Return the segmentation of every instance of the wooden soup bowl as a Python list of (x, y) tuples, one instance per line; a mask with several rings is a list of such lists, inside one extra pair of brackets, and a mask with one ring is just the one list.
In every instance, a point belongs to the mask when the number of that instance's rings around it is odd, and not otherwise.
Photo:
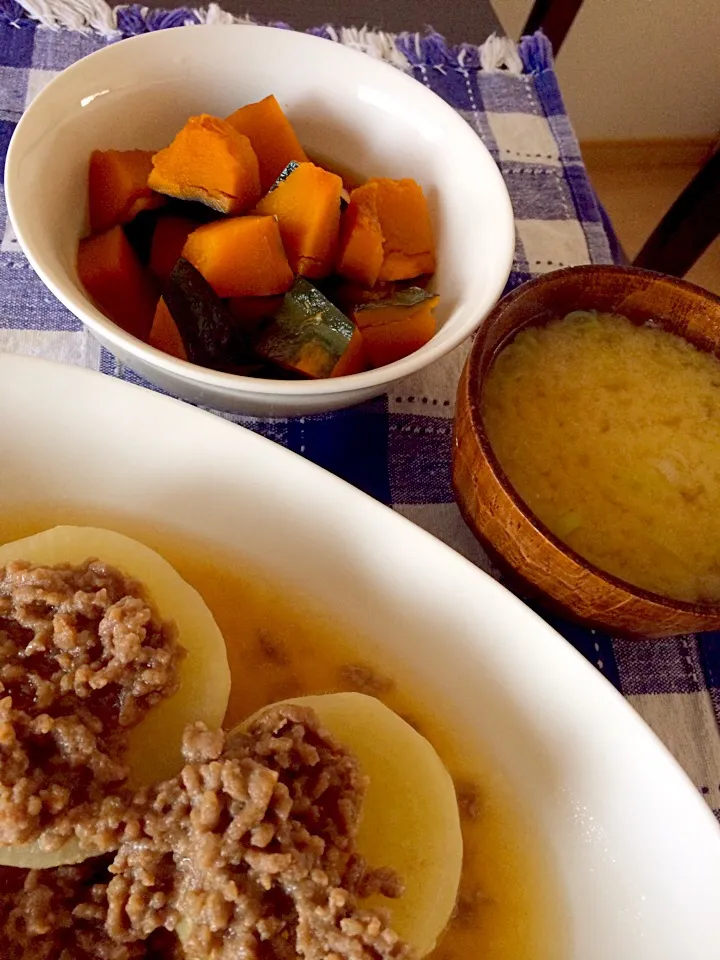
[(522, 594), (587, 625), (630, 636), (657, 637), (720, 628), (720, 603), (700, 604), (670, 599), (635, 587), (595, 567), (554, 536), (518, 496), (493, 453), (482, 421), (480, 399), (485, 376), (498, 350), (522, 328), (543, 323), (582, 308), (618, 313), (639, 324), (651, 319), (704, 350), (720, 356), (720, 298), (681, 280), (631, 267), (601, 266), (579, 266), (553, 272), (521, 285), (497, 304), (478, 332), (459, 383), (453, 442), (453, 482), (456, 499), (467, 524), (498, 566)]

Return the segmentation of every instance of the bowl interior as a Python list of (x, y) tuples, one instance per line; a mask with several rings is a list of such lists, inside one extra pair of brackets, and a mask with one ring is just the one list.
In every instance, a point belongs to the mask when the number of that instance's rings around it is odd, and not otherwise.
[(513, 223), (508, 197), (497, 168), (474, 131), (451, 109), (420, 84), (388, 65), (329, 41), (277, 29), (238, 26), (189, 28), (161, 31), (112, 45), (71, 67), (39, 94), (20, 124), (9, 157), (6, 178), (10, 213), (22, 246), (46, 285), (80, 318), (127, 341), (127, 337), (89, 304), (75, 271), (77, 241), (87, 230), (87, 165), (92, 149), (160, 148), (168, 143), (190, 115), (205, 112), (225, 116), (241, 105), (274, 93), (294, 124), (307, 151), (359, 176), (414, 177), (426, 191), (437, 236), (439, 267), (434, 281), (441, 298), (436, 346), (458, 341), (483, 317), (501, 291), (509, 271), (513, 241)]

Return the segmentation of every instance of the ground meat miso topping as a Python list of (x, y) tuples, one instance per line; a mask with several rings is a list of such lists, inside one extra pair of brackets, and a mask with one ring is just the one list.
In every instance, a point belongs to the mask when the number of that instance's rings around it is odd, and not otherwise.
[(94, 858), (76, 866), (66, 866), (44, 871), (29, 871), (0, 867), (0, 921), (2, 925), (0, 944), (3, 960), (151, 960), (180, 960), (176, 937), (166, 931), (158, 931), (145, 941), (129, 943), (114, 942), (107, 935), (104, 924), (107, 910), (108, 867), (111, 857)]
[(0, 568), (0, 845), (23, 844), (40, 837), (44, 849), (58, 848), (91, 813), (87, 812), (109, 792), (117, 790), (129, 774), (124, 762), (128, 732), (162, 699), (175, 693), (179, 682), (178, 666), (184, 652), (177, 642), (174, 625), (161, 622), (138, 583), (106, 564), (91, 559), (80, 565), (36, 566), (18, 560)]
[[(354, 757), (324, 730), (311, 710), (294, 705), (268, 708), (246, 732), (226, 735), (198, 724), (187, 729), (184, 744), (186, 765), (178, 777), (137, 793), (122, 812), (115, 810), (118, 852), (88, 875), (82, 868), (63, 868), (27, 874), (22, 891), (0, 898), (0, 954), (10, 960), (86, 960), (136, 960), (159, 955), (159, 938), (176, 931), (186, 960), (391, 960), (411, 960), (411, 949), (393, 933), (383, 912), (363, 910), (358, 898), (378, 889), (389, 897), (403, 894), (402, 882), (389, 871), (369, 869), (354, 849), (366, 785)], [(57, 922), (48, 930), (48, 904), (57, 904)], [(72, 939), (75, 928), (83, 931), (85, 946)]]

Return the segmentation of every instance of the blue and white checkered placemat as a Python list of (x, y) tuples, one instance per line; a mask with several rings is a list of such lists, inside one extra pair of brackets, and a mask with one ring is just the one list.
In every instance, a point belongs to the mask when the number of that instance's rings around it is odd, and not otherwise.
[[(513, 203), (517, 230), (515, 260), (508, 290), (535, 275), (564, 266), (589, 262), (612, 262), (618, 255), (617, 243), (590, 185), (553, 70), (549, 46), (541, 35), (524, 39), (518, 44), (494, 36), (481, 46), (449, 47), (438, 35), (390, 35), (369, 31), (323, 27), (313, 32), (383, 58), (410, 73), (457, 109), (482, 139), (500, 166)], [(467, 345), (382, 398), (337, 414), (271, 421), (226, 416), (286, 446), (338, 474), (449, 543), (486, 570), (489, 563), (459, 517), (453, 501), (450, 478), (451, 429), (456, 385), (467, 351)], [(619, 688), (679, 759), (718, 816), (720, 811), (720, 633), (644, 643), (618, 640), (554, 619), (551, 623)], [(146, 11), (136, 6), (109, 8), (103, 0), (57, 0), (0, 0), (0, 169), (15, 126), (30, 101), (57, 72), (109, 42), (150, 30), (207, 22), (234, 22), (214, 5), (207, 10)], [(0, 194), (0, 349), (81, 365), (151, 388), (96, 343), (42, 285), (23, 256), (7, 220), (4, 195)]]

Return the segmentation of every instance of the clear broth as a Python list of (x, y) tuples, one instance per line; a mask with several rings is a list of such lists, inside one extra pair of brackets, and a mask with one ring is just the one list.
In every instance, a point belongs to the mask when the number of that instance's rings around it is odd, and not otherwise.
[[(140, 540), (160, 552), (203, 595), (225, 637), (232, 674), (232, 692), (225, 723), (230, 728), (265, 704), (292, 696), (354, 689), (343, 671), (348, 664), (365, 664), (390, 684), (376, 693), (387, 705), (412, 722), (434, 746), (455, 779), (461, 795), (476, 794), (477, 816), (463, 816), (464, 860), (458, 911), (432, 955), (432, 960), (463, 960), (480, 955), (485, 960), (560, 960), (568, 955), (560, 886), (549, 854), (532, 823), (529, 809), (523, 809), (505, 781), (482, 755), (470, 748), (460, 732), (444, 726), (441, 707), (416, 688), (411, 690), (393, 682), (391, 668), (368, 655), (368, 643), (314, 607), (311, 601), (249, 570), (240, 557), (152, 525), (121, 516), (66, 509), (38, 508), (0, 519), (0, 543), (20, 538), (60, 523), (89, 524), (111, 528)], [(283, 663), (267, 658), (262, 639), (271, 638), (288, 653)]]

